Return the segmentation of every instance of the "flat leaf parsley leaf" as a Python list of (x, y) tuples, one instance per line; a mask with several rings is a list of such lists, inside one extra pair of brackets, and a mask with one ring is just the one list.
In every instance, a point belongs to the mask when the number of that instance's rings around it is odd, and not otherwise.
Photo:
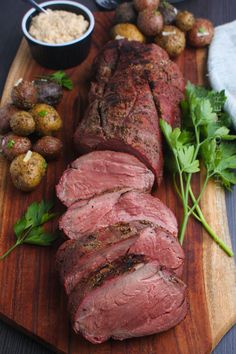
[(1, 261), (14, 250), (18, 246), (24, 244), (29, 244), (43, 246), (49, 246), (57, 237), (57, 235), (46, 232), (43, 226), (45, 223), (57, 216), (57, 214), (50, 212), (54, 204), (50, 201), (47, 202), (43, 200), (40, 203), (34, 202), (28, 207), (24, 215), (15, 223), (13, 227), (16, 238), (15, 244), (4, 253), (0, 258)]

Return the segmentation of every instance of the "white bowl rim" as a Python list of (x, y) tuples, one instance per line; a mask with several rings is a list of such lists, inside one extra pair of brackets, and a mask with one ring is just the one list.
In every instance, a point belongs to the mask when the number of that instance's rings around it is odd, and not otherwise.
[(35, 43), (39, 44), (46, 47), (65, 47), (76, 43), (81, 41), (88, 36), (93, 31), (95, 24), (94, 16), (93, 15), (91, 11), (85, 6), (79, 3), (73, 1), (67, 0), (56, 1), (58, 0), (55, 1), (49, 1), (41, 3), (39, 4), (43, 7), (52, 5), (57, 4), (62, 5), (66, 4), (82, 9), (88, 15), (90, 24), (89, 27), (85, 33), (80, 37), (79, 38), (69, 42), (61, 43), (58, 44), (48, 43), (38, 40), (29, 34), (28, 29), (27, 31), (26, 24), (27, 22), (29, 17), (37, 10), (33, 8), (28, 11), (24, 16), (22, 20), (22, 30), (25, 36), (29, 39)]

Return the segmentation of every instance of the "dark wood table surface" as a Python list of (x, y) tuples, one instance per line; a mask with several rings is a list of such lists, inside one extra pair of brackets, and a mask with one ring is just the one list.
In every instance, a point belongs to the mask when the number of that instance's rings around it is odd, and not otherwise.
[[(20, 25), (23, 15), (29, 7), (20, 0), (0, 0), (0, 94), (2, 93), (3, 87), (12, 61), (15, 56), (19, 44), (22, 37)], [(193, 12), (196, 16), (209, 18), (216, 25), (222, 24), (236, 19), (236, 0), (186, 0), (176, 5), (180, 9), (187, 9)], [(4, 323), (0, 321), (0, 354), (53, 354), (43, 346)], [(236, 325), (232, 330), (227, 333), (214, 351), (214, 354), (236, 354)], [(229, 218), (229, 225), (233, 242), (234, 251), (236, 251), (236, 214), (235, 210), (236, 200), (236, 187), (233, 192), (227, 195), (227, 207)], [(79, 1), (94, 11), (99, 10), (96, 6), (93, 0)], [(4, 284), (0, 284), (0, 291), (4, 291)], [(170, 353), (159, 353), (162, 354), (172, 354)], [(204, 354), (206, 353), (197, 353)]]

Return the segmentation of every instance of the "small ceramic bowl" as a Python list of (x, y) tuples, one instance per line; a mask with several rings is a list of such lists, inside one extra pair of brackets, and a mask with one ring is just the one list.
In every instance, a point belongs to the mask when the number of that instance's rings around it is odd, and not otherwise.
[(63, 1), (49, 1), (39, 4), (46, 9), (59, 10), (64, 10), (83, 15), (89, 23), (89, 26), (86, 32), (79, 38), (75, 40), (61, 44), (49, 44), (38, 40), (31, 36), (28, 32), (32, 18), (39, 13), (34, 9), (28, 11), (23, 18), (22, 23), (22, 27), (23, 33), (29, 45), (33, 58), (42, 66), (52, 69), (66, 69), (80, 64), (88, 55), (91, 43), (91, 38), (95, 23), (94, 17), (90, 10), (85, 6), (73, 1)]

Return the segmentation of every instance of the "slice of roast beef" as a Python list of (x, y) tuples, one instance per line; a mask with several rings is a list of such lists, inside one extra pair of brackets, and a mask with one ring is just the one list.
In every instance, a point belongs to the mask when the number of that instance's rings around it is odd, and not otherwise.
[[(183, 250), (178, 241), (175, 237), (155, 227), (148, 227), (144, 229), (144, 225), (142, 223), (132, 226), (132, 223), (126, 225), (110, 227), (86, 238), (81, 240), (70, 240), (64, 243), (59, 249), (57, 253), (57, 263), (60, 274), (61, 281), (64, 286), (66, 292), (68, 295), (80, 280), (103, 265), (109, 264), (119, 257), (131, 254), (142, 255), (149, 261), (157, 261), (161, 267), (169, 270), (178, 276), (182, 275), (184, 256)], [(112, 229), (116, 232), (114, 236)]]
[(162, 144), (159, 123), (161, 117), (173, 125), (178, 125), (180, 121), (179, 103), (183, 99), (184, 85), (184, 79), (177, 65), (170, 61), (166, 52), (155, 44), (146, 45), (136, 42), (131, 42), (124, 40), (109, 42), (103, 49), (95, 61), (94, 68), (94, 80), (91, 86), (88, 108), (74, 136), (75, 145), (80, 153), (84, 153), (94, 150), (111, 150), (127, 152), (136, 156), (152, 170), (159, 182), (161, 181), (163, 170)]
[(97, 282), (88, 284), (83, 287), (77, 287), (71, 294), (69, 298), (69, 306), (71, 314), (71, 318), (74, 330), (83, 334), (86, 339), (93, 343), (101, 343), (112, 337), (112, 338), (122, 340), (128, 338), (148, 335), (167, 330), (176, 325), (186, 316), (187, 306), (185, 295), (186, 286), (182, 281), (166, 270), (161, 270), (157, 262), (152, 262), (147, 264), (139, 263), (136, 265), (132, 264), (130, 270), (113, 277), (107, 279), (97, 286)]
[(145, 193), (133, 192), (128, 192), (121, 195), (118, 191), (93, 198), (87, 202), (79, 202), (72, 205), (60, 219), (59, 226), (70, 239), (78, 239), (86, 235), (92, 234), (100, 229), (105, 228), (110, 225), (113, 225), (121, 222), (125, 223), (129, 223), (133, 221), (140, 221), (149, 225), (151, 223), (156, 226), (177, 237), (177, 221), (172, 211), (157, 198)]
[(154, 174), (142, 163), (138, 159), (131, 155), (124, 153), (109, 151), (95, 151), (81, 157), (76, 160), (71, 164), (70, 168), (65, 171), (60, 180), (56, 188), (58, 198), (67, 206), (72, 205), (75, 201), (89, 199), (98, 195), (119, 190), (123, 192), (131, 190), (150, 191), (154, 182)]

